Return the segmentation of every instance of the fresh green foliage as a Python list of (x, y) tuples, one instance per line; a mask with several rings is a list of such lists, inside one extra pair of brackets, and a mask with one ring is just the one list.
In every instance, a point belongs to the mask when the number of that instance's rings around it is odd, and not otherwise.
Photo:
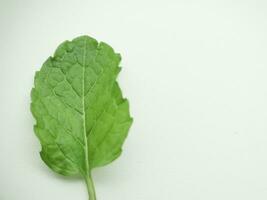
[(32, 101), (31, 106), (31, 110), (36, 120), (36, 124), (34, 127), (35, 134), (39, 138), (42, 148), (40, 154), (43, 161), (54, 171), (65, 176), (80, 175), (85, 179), (87, 186), (90, 200), (96, 200), (93, 182), (91, 176), (91, 170), (96, 167), (107, 165), (120, 156), (121, 152), (121, 148), (132, 122), (129, 112), (129, 104), (127, 100), (122, 97), (121, 89), (116, 81), (117, 76), (120, 70), (119, 64), (121, 59), (120, 55), (115, 53), (110, 46), (102, 42), (99, 43), (94, 39), (88, 36), (82, 36), (70, 41), (65, 41), (58, 47), (53, 57), (49, 57), (43, 65), (40, 71), (36, 72), (34, 84), (31, 95)]

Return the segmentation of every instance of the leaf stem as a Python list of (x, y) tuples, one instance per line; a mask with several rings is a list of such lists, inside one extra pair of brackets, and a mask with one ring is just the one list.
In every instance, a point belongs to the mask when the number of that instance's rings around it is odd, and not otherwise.
[(88, 173), (88, 174), (85, 178), (87, 189), (89, 197), (89, 200), (96, 200), (96, 196), (95, 189), (92, 177), (90, 173)]

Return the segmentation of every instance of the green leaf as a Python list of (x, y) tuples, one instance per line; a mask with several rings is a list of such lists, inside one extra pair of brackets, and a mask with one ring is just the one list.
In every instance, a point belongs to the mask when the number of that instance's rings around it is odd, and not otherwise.
[(65, 176), (80, 175), (86, 180), (90, 200), (96, 200), (93, 183), (91, 177), (91, 170), (96, 167), (107, 165), (120, 156), (122, 146), (132, 122), (129, 111), (129, 104), (127, 99), (123, 98), (120, 87), (116, 81), (120, 69), (119, 65), (121, 58), (110, 46), (102, 42), (99, 43), (94, 39), (88, 36), (82, 36), (70, 41), (65, 41), (58, 47), (53, 57), (49, 57), (43, 65), (40, 71), (36, 72), (34, 83), (34, 87), (31, 94), (32, 101), (31, 106), (31, 110), (36, 120), (36, 124), (34, 127), (35, 134), (39, 138), (42, 148), (40, 153), (42, 160), (54, 171)]

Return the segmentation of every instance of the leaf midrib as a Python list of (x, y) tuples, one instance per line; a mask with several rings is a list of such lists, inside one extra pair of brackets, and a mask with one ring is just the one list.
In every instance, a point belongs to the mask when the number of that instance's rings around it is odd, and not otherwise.
[(82, 65), (82, 70), (83, 68), (82, 75), (82, 111), (83, 129), (84, 144), (85, 158), (85, 176), (88, 177), (89, 175), (89, 166), (88, 151), (88, 147), (86, 125), (85, 105), (85, 99), (84, 95), (85, 91), (85, 67), (86, 51), (86, 43), (87, 41), (85, 37), (84, 42), (84, 51)]

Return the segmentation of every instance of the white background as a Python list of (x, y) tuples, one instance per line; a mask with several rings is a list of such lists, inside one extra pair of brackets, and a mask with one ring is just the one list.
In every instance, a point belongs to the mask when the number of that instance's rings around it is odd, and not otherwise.
[(159, 1), (129, 0), (90, 1), (80, 0), (44, 0), (0, 0), (0, 160), (0, 200), (83, 200), (88, 199), (83, 180), (65, 178), (54, 173), (42, 162), (39, 156), (40, 145), (32, 130), (34, 121), (29, 110), (30, 95), (34, 74), (62, 41), (86, 34), (111, 45), (123, 58), (119, 81), (125, 95), (130, 101), (132, 114), (135, 120), (125, 145), (123, 155), (111, 165), (93, 171), (98, 200), (267, 200), (267, 194), (267, 3), (263, 0), (218, 1), (163, 0)]

